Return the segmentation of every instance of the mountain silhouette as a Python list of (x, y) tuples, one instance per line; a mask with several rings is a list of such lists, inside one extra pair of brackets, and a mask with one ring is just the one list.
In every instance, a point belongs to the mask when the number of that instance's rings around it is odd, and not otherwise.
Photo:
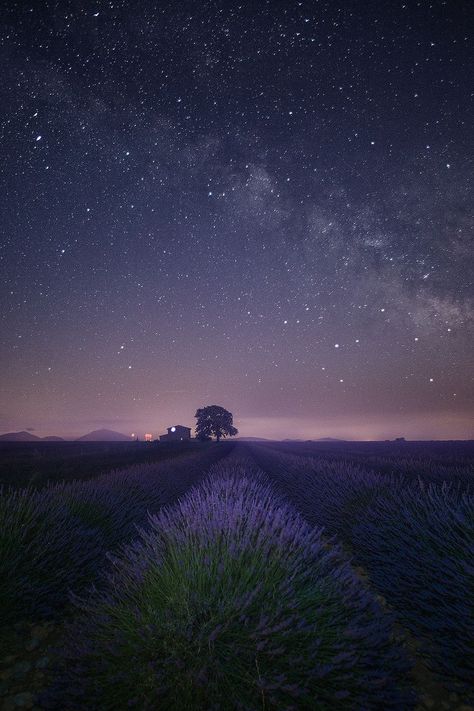
[(131, 437), (118, 432), (106, 429), (99, 429), (88, 433), (78, 438), (76, 441), (93, 441), (97, 442), (106, 441), (133, 441)]
[(62, 438), (57, 436), (53, 436), (39, 437), (38, 436), (26, 431), (21, 431), (19, 432), (14, 432), (6, 433), (0, 436), (0, 441), (17, 442), (26, 442), (55, 441), (57, 442), (62, 441), (66, 441)]
[(24, 431), (14, 432), (6, 433), (0, 436), (0, 441), (21, 442), (35, 441), (36, 442), (41, 441), (41, 438), (35, 435), (30, 432)]

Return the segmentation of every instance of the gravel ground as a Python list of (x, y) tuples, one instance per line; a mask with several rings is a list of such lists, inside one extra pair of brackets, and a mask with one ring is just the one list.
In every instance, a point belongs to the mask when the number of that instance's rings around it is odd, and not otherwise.
[(42, 708), (37, 703), (38, 696), (48, 685), (52, 656), (49, 648), (56, 645), (61, 636), (61, 626), (50, 623), (35, 624), (19, 623), (3, 637), (0, 647), (0, 711), (14, 711), (18, 709), (30, 709), (35, 710)]

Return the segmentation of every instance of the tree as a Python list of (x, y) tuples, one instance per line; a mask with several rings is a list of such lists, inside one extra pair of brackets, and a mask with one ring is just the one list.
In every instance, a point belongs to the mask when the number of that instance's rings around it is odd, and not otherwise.
[(216, 405), (212, 405), (201, 408), (196, 411), (197, 424), (195, 429), (197, 438), (205, 441), (211, 439), (213, 435), (218, 442), (227, 436), (235, 436), (239, 432), (233, 425), (233, 417), (231, 413), (221, 406)]

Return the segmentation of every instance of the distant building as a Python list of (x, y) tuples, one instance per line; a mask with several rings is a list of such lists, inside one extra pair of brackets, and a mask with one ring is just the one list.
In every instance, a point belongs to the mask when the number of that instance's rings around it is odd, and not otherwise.
[(145, 440), (146, 442), (150, 442), (154, 439), (153, 438), (151, 433), (146, 433), (145, 436)]
[(168, 428), (167, 427), (168, 433), (160, 436), (160, 441), (182, 441), (191, 439), (191, 428), (180, 425), (175, 425)]

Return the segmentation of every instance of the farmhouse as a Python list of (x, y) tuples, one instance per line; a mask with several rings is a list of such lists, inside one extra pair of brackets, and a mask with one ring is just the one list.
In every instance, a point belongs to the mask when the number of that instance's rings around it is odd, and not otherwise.
[(167, 428), (168, 433), (160, 436), (160, 441), (182, 441), (191, 439), (191, 428), (185, 426), (179, 425), (175, 425)]

